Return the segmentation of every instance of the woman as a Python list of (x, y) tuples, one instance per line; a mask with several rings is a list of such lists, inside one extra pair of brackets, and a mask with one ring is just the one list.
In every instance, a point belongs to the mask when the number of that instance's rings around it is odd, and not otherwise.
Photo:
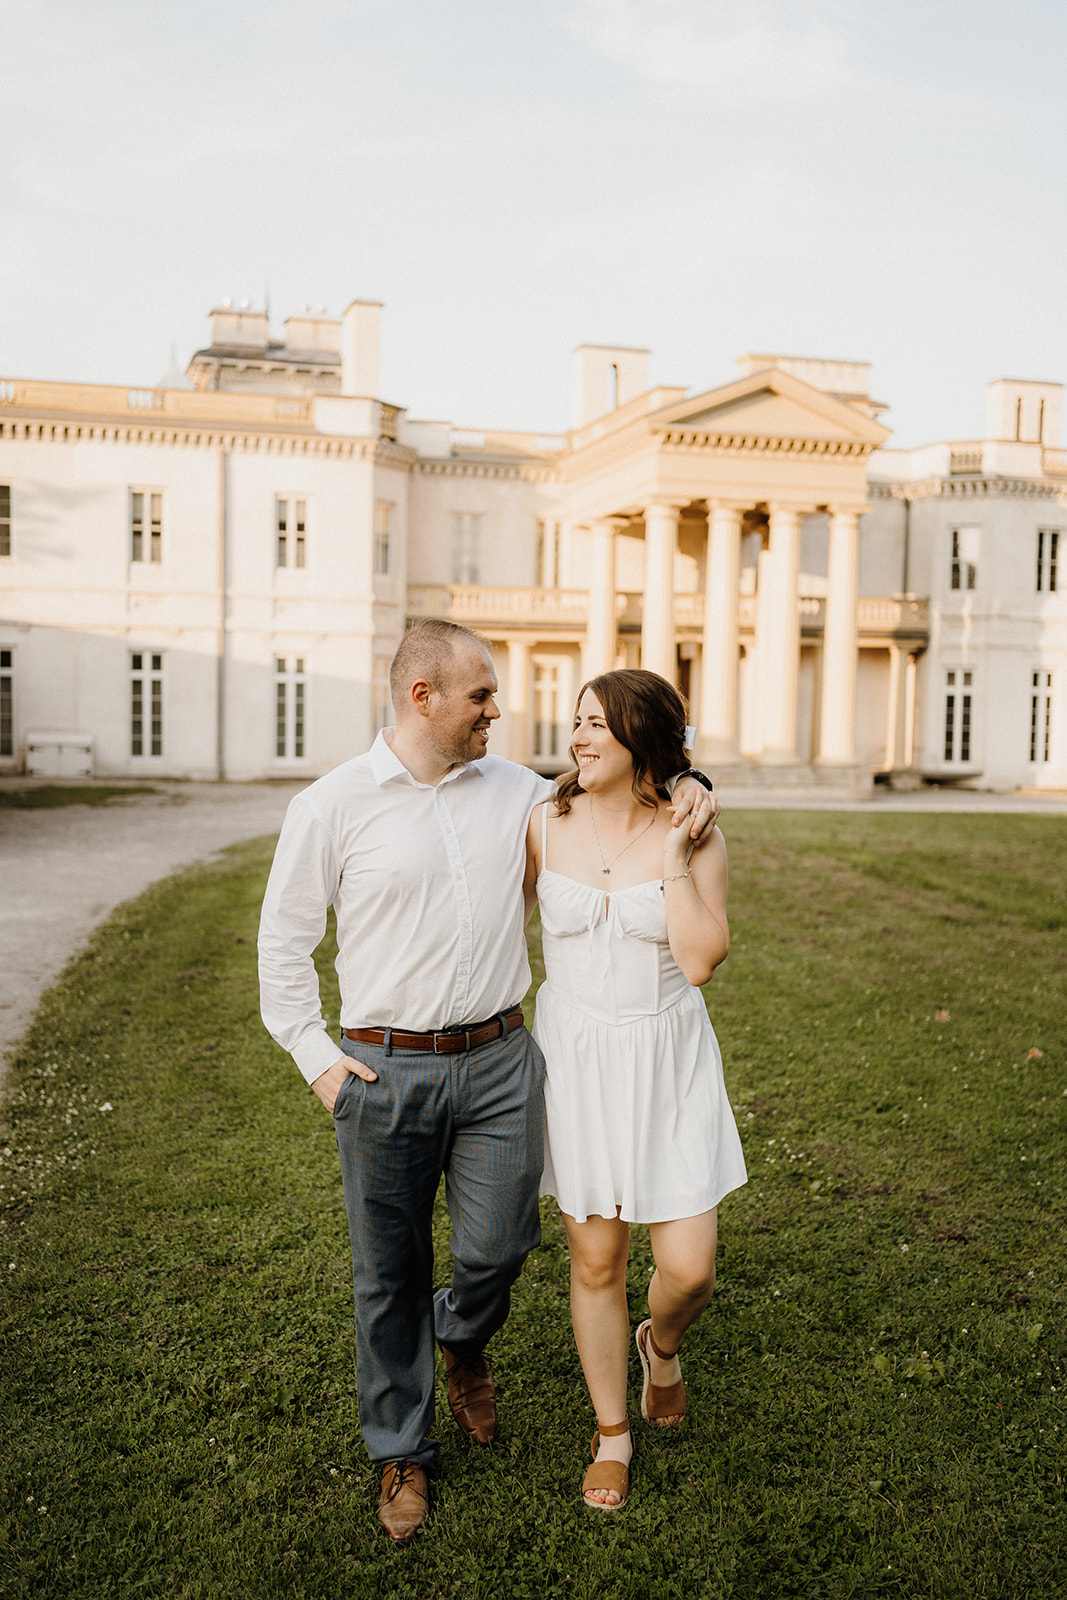
[(626, 1410), (629, 1321), (625, 1283), (631, 1223), (648, 1223), (655, 1266), (648, 1293), (650, 1315), (635, 1332), (643, 1373), (642, 1416), (664, 1427), (681, 1422), (687, 1403), (677, 1355), (685, 1332), (709, 1301), (714, 1287), (717, 1203), (746, 1178), (740, 1142), (726, 1095), (718, 1046), (699, 990), (728, 953), (726, 849), (718, 829), (695, 854), (685, 829), (676, 826), (661, 782), (685, 766), (685, 702), (667, 681), (648, 671), (622, 670), (596, 677), (580, 691), (571, 749), (577, 770), (560, 780), (555, 799), (533, 812), (528, 837), (527, 895), (540, 903), (547, 980), (538, 995), (534, 1034), (546, 1057), (546, 1162), (540, 1191), (558, 1198), (571, 1251), (571, 1303), (576, 1343), (599, 1425), (582, 1491), (586, 1505), (610, 1512), (627, 1499), (632, 1441)]

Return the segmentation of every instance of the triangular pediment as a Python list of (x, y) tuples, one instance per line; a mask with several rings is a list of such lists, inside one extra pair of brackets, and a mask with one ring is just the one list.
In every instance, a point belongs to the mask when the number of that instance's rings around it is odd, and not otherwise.
[(875, 446), (888, 438), (890, 431), (857, 408), (777, 369), (767, 369), (722, 387), (669, 405), (648, 418), (654, 433), (680, 429), (719, 434), (732, 434), (780, 439), (815, 439), (861, 441)]

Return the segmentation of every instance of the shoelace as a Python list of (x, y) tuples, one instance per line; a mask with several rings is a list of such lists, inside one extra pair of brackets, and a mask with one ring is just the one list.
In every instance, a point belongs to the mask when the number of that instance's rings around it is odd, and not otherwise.
[(464, 1370), (479, 1377), (487, 1377), (489, 1372), (488, 1363), (483, 1354), (457, 1356), (453, 1361), (450, 1371), (450, 1376), (461, 1370)]
[[(419, 1463), (409, 1460), (401, 1460), (396, 1463), (396, 1472), (391, 1486), (386, 1497), (387, 1501), (391, 1501), (409, 1481), (413, 1481), (415, 1470)], [(416, 1489), (417, 1493), (421, 1492)]]

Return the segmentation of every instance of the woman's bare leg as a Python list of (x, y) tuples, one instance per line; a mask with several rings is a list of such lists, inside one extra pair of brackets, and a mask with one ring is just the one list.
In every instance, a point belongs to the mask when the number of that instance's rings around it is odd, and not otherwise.
[[(571, 1309), (576, 1344), (598, 1423), (609, 1425), (620, 1423), (627, 1413), (627, 1374), (630, 1340), (629, 1316), (626, 1298), (626, 1271), (629, 1248), (629, 1226), (618, 1218), (591, 1217), (580, 1223), (563, 1212), (571, 1257)], [(630, 1433), (602, 1438), (596, 1459), (629, 1462), (633, 1447)], [(614, 1491), (594, 1490), (589, 1496), (608, 1504), (617, 1504), (619, 1497)]]
[[(687, 1329), (709, 1303), (714, 1290), (717, 1237), (717, 1208), (694, 1217), (650, 1225), (650, 1241), (656, 1268), (649, 1286), (648, 1302), (652, 1320), (652, 1338), (661, 1351), (677, 1351)], [(668, 1360), (659, 1359), (649, 1342), (647, 1349), (653, 1384), (668, 1387), (680, 1379), (681, 1371), (677, 1355)], [(680, 1418), (659, 1418), (660, 1425), (669, 1425)]]

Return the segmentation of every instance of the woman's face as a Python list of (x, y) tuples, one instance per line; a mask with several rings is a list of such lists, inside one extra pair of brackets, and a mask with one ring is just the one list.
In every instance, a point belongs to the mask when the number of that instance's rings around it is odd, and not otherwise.
[(634, 766), (631, 754), (615, 737), (608, 727), (601, 704), (591, 690), (585, 690), (576, 713), (571, 749), (578, 768), (580, 785), (585, 790), (601, 790), (619, 783), (632, 786)]

